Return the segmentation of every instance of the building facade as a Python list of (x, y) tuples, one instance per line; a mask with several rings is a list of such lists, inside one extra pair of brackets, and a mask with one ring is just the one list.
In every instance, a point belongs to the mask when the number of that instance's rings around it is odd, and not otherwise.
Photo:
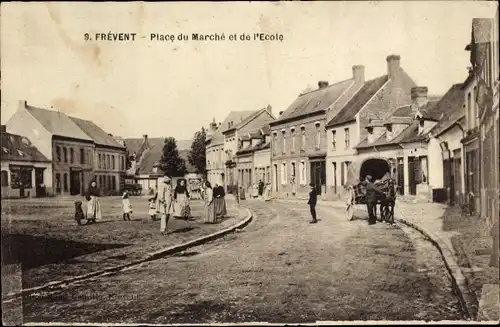
[[(33, 107), (28, 105), (25, 101), (20, 101), (18, 109), (6, 124), (7, 132), (16, 133), (25, 137), (31, 141), (42, 154), (52, 162), (52, 190), (47, 190), (48, 193), (70, 195), (84, 195), (91, 181), (96, 180), (102, 191), (106, 194), (119, 191), (123, 175), (125, 171), (125, 147), (118, 142), (114, 138), (92, 122), (69, 116), (61, 112)], [(99, 153), (102, 160), (109, 162), (106, 166), (99, 166)]]
[[(236, 153), (241, 150), (242, 143), (240, 140), (241, 136), (251, 133), (275, 120), (275, 118), (272, 113), (272, 109), (270, 105), (266, 107), (252, 112), (248, 115), (240, 114), (246, 112), (232, 112), (221, 126), (221, 132), (224, 137), (224, 160), (225, 170), (224, 175), (225, 179), (224, 183), (228, 193), (233, 193), (236, 191), (237, 183), (239, 178), (238, 171), (241, 167), (238, 167), (238, 163)], [(250, 169), (252, 160), (249, 156), (250, 164), (246, 164), (247, 168), (242, 169)]]
[(74, 117), (69, 118), (94, 141), (94, 156), (86, 158), (84, 150), (80, 150), (78, 158), (83, 165), (87, 161), (92, 161), (93, 170), (92, 174), (103, 194), (110, 195), (118, 194), (121, 190), (124, 184), (126, 169), (126, 150), (125, 146), (118, 142), (114, 137), (103, 130), (92, 122)]
[(224, 146), (224, 137), (220, 129), (222, 123), (217, 124), (214, 119), (208, 129), (206, 141), (206, 161), (207, 179), (211, 184), (212, 186), (216, 184), (225, 186), (224, 181), (225, 181)]
[[(395, 111), (405, 106), (410, 106), (412, 102), (411, 91), (416, 85), (403, 69), (400, 64), (400, 55), (391, 55), (386, 58), (387, 66), (387, 74), (367, 81), (363, 85), (339, 110), (329, 121), (326, 125), (327, 143), (327, 170), (326, 177), (328, 198), (338, 198), (344, 195), (344, 187), (347, 182), (347, 173), (351, 166), (356, 160), (360, 160), (358, 145), (362, 142), (361, 146), (366, 145), (372, 150), (365, 150), (367, 157), (373, 149), (369, 142), (378, 140), (385, 132), (383, 121)], [(404, 118), (400, 125), (396, 120), (393, 125), (395, 129), (402, 129), (405, 125)], [(400, 164), (404, 166), (404, 162), (396, 162), (396, 166)]]
[[(143, 193), (147, 194), (153, 192), (158, 186), (158, 182), (159, 178), (164, 176), (164, 172), (160, 169), (160, 161), (162, 157), (163, 149), (165, 138), (151, 138), (146, 134), (141, 138), (128, 138), (124, 140), (131, 165), (131, 167), (126, 172), (128, 178), (132, 178), (142, 187)], [(195, 174), (197, 169), (189, 164), (188, 157), (192, 141), (190, 140), (176, 140), (179, 156), (184, 160), (187, 170), (187, 174)], [(107, 156), (101, 156), (101, 159), (107, 161)], [(178, 179), (183, 177), (173, 177), (174, 182)], [(103, 160), (102, 164), (106, 163)]]
[(38, 197), (48, 196), (52, 194), (52, 162), (47, 158), (25, 137), (18, 135), (10, 134), (6, 132), (6, 126), (2, 124), (0, 133), (1, 141), (1, 161), (1, 195), (2, 199), (11, 198)]
[(364, 66), (356, 65), (353, 69), (353, 77), (331, 85), (326, 81), (318, 81), (318, 89), (301, 94), (276, 120), (270, 124), (271, 134), (271, 181), (273, 193), (277, 196), (306, 196), (309, 190), (308, 184), (313, 183), (319, 194), (324, 194), (326, 190), (326, 175), (327, 137), (325, 127), (327, 119), (336, 115), (342, 106), (364, 85)]

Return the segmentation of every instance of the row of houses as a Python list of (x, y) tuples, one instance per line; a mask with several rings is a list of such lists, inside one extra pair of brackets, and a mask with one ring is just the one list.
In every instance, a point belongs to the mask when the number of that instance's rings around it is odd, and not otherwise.
[(215, 121), (209, 126), (210, 133), (206, 145), (208, 181), (225, 185), (230, 193), (237, 186), (250, 187), (260, 180), (271, 184), (273, 192), (277, 197), (306, 196), (311, 182), (324, 199), (342, 198), (350, 165), (371, 157), (382, 157), (389, 160), (391, 172), (397, 180), (401, 196), (430, 201), (444, 201), (454, 204), (465, 204), (470, 197), (476, 210), (491, 216), (498, 215), (498, 30), (498, 11), (495, 19), (473, 19), (471, 42), (465, 49), (472, 52), (471, 66), (464, 74), (464, 79), (452, 85), (444, 95), (433, 95), (427, 87), (416, 83), (403, 68), (400, 55), (388, 55), (385, 60), (386, 74), (366, 80), (364, 65), (352, 65), (352, 76), (331, 84), (327, 81), (319, 81), (317, 89), (300, 94), (288, 107), (275, 118), (270, 107), (254, 111), (233, 111), (219, 125)]
[[(127, 171), (127, 178), (126, 182), (132, 182), (140, 185), (144, 191), (157, 189), (158, 183), (158, 178), (164, 175), (160, 167), (160, 161), (162, 154), (165, 138), (151, 138), (146, 134), (141, 138), (127, 138), (123, 140), (127, 150), (130, 166)], [(196, 168), (189, 163), (188, 156), (191, 148), (192, 140), (176, 140), (177, 146), (180, 157), (185, 161), (187, 173), (183, 178), (200, 178), (196, 171)]]
[(118, 192), (123, 184), (126, 168), (126, 148), (122, 140), (107, 133), (93, 122), (66, 115), (62, 112), (29, 106), (25, 100), (19, 102), (18, 109), (6, 124), (2, 126), (1, 135), (2, 154), (1, 159), (1, 192), (2, 198), (22, 197), (36, 197), (58, 195), (73, 195), (84, 194), (91, 180), (96, 180), (103, 193), (113, 193)]

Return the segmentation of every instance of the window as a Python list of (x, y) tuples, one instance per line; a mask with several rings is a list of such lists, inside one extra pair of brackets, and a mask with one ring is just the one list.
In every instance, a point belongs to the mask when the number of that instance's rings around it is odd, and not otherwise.
[(344, 130), (345, 134), (345, 147), (346, 149), (349, 148), (350, 141), (349, 128), (345, 128)]
[(278, 142), (277, 133), (273, 133), (273, 153), (276, 154), (277, 152)]
[(424, 119), (420, 119), (419, 122), (418, 133), (420, 136), (423, 132), (424, 128), (424, 123), (425, 125)]
[(84, 149), (80, 149), (80, 164), (85, 164), (85, 153)]
[(316, 149), (320, 149), (321, 143), (321, 135), (320, 124), (319, 122), (315, 124), (316, 128), (316, 137), (315, 141)]
[(295, 152), (296, 146), (296, 141), (295, 128), (291, 128), (291, 151), (292, 153)]
[(61, 162), (61, 148), (58, 146), (56, 146), (56, 151), (57, 161), (60, 162)]
[(301, 185), (305, 185), (306, 183), (306, 168), (305, 161), (301, 161), (300, 164), (300, 183)]
[(67, 154), (67, 148), (64, 147), (63, 150), (63, 158), (65, 163), (69, 162), (68, 161)]
[(305, 151), (306, 140), (306, 136), (305, 127), (301, 127), (301, 150), (304, 151)]
[(292, 162), (291, 165), (291, 181), (292, 183), (296, 183), (296, 166), (295, 162)]
[(102, 158), (101, 154), (98, 154), (98, 165), (99, 169), (102, 169)]
[(282, 149), (282, 153), (286, 153), (286, 132), (284, 131), (282, 131), (283, 145), (282, 143), (283, 148)]
[(70, 153), (69, 157), (70, 159), (69, 158), (70, 163), (74, 163), (74, 149), (72, 148), (71, 147), (69, 153)]
[(386, 125), (386, 129), (387, 137), (388, 140), (391, 140), (393, 135), (392, 132), (392, 126), (393, 125), (390, 124)]
[(69, 174), (65, 173), (63, 175), (63, 188), (64, 192), (68, 192), (68, 175)]
[(111, 159), (110, 155), (106, 155), (106, 169), (110, 169), (111, 167)]
[(281, 182), (282, 184), (286, 184), (287, 182), (286, 173), (287, 175), (287, 167), (286, 163), (282, 163), (281, 178)]
[(335, 151), (336, 149), (336, 130), (332, 130), (332, 150)]
[(4, 170), (2, 170), (1, 173), (1, 186), (4, 187), (9, 185), (8, 182), (8, 172)]
[(111, 166), (113, 167), (110, 167), (114, 170), (116, 166), (115, 157), (115, 155), (112, 155), (111, 158)]
[(124, 156), (121, 156), (121, 170), (125, 170), (126, 169), (125, 165), (125, 161)]

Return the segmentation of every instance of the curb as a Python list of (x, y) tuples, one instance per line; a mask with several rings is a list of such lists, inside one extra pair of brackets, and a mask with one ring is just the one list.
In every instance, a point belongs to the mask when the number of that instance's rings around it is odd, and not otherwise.
[(209, 242), (242, 228), (246, 227), (253, 219), (253, 214), (248, 208), (244, 208), (247, 213), (246, 218), (242, 221), (223, 230), (212, 233), (187, 242), (172, 246), (147, 254), (145, 258), (141, 259), (114, 267), (104, 269), (83, 275), (73, 277), (58, 281), (49, 282), (43, 285), (22, 290), (14, 293), (10, 293), (2, 296), (2, 302), (12, 300), (24, 296), (32, 294), (36, 292), (56, 289), (68, 284), (89, 279), (95, 277), (109, 275), (133, 266), (158, 259), (169, 255), (183, 251), (189, 248)]
[(432, 244), (437, 248), (441, 255), (452, 280), (452, 285), (454, 290), (460, 301), (463, 310), (467, 319), (471, 320), (472, 318), (471, 312), (473, 312), (473, 308), (472, 304), (474, 300), (472, 295), (468, 287), (467, 280), (460, 269), (453, 255), (446, 245), (441, 240), (438, 236), (422, 227), (419, 226), (402, 218), (395, 217), (396, 220), (418, 231), (431, 241)]

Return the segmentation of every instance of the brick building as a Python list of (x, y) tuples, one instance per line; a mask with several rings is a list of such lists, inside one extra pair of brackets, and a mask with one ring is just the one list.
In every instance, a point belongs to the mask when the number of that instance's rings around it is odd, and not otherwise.
[(326, 81), (318, 81), (318, 89), (300, 94), (295, 100), (274, 122), (270, 123), (271, 133), (272, 191), (278, 196), (306, 195), (309, 189), (308, 184), (315, 183), (318, 194), (324, 194), (326, 190), (326, 169), (327, 139), (325, 127), (327, 120), (335, 115), (339, 110), (364, 84), (364, 67), (357, 65), (352, 68), (354, 75), (350, 78), (331, 85)]
[[(374, 123), (383, 121), (399, 108), (411, 105), (411, 89), (417, 86), (400, 65), (400, 55), (391, 55), (386, 58), (387, 66), (387, 74), (367, 81), (340, 109), (326, 124), (327, 138), (327, 172), (326, 177), (328, 193), (328, 197), (337, 198), (343, 194), (343, 187), (347, 181), (347, 173), (350, 165), (358, 159), (356, 146), (365, 139), (376, 140), (384, 133), (384, 126), (375, 126)], [(406, 189), (408, 193), (408, 183)], [(371, 122), (372, 126), (368, 126)]]

